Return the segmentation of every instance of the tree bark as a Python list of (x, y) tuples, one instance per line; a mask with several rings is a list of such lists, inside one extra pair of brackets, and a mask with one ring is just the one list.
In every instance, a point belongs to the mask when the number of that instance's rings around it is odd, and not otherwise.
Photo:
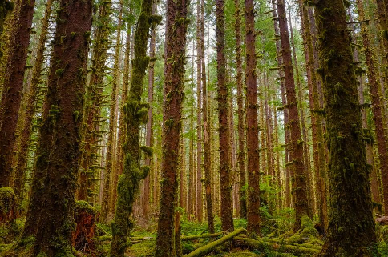
[(224, 49), (225, 47), (225, 36), (224, 13), (224, 0), (216, 0), (216, 38), (217, 66), (218, 100), (219, 122), (220, 162), (220, 179), (221, 209), (221, 229), (225, 231), (233, 231), (233, 222), (232, 217), (233, 213), (232, 206), (232, 199), (231, 190), (232, 190), (230, 178), (230, 161), (229, 154), (230, 150), (229, 133), (229, 127), (228, 116), (229, 112), (228, 103), (228, 91), (225, 80), (226, 74), (226, 66)]
[(292, 170), (292, 182), (294, 198), (294, 203), (296, 215), (296, 220), (294, 226), (294, 231), (300, 229), (301, 225), (301, 219), (303, 215), (310, 215), (310, 212), (308, 204), (307, 191), (306, 183), (307, 183), (305, 167), (303, 159), (303, 142), (301, 136), (300, 122), (298, 110), (298, 104), (296, 96), (292, 62), (288, 27), (285, 10), (285, 0), (278, 0), (277, 7), (280, 31), (282, 51), (282, 56), (285, 74), (285, 84), (287, 100), (287, 106), (289, 113), (289, 122), (291, 138), (290, 143), (290, 159), (288, 164)]
[(30, 41), (30, 33), (34, 11), (34, 0), (22, 0), (20, 3), (19, 11), (16, 15), (14, 27), (11, 30), (9, 47), (4, 75), (4, 79), (2, 87), (2, 98), (0, 110), (0, 187), (6, 187), (10, 186), (12, 174), (12, 163), (16, 140), (16, 129), (18, 120), (19, 108), (21, 103), (22, 97), (23, 82), (28, 48)]
[(92, 1), (74, 1), (62, 0), (59, 7), (58, 20), (54, 42), (54, 46), (48, 85), (48, 92), (43, 114), (43, 120), (37, 152), (37, 160), (32, 189), (32, 194), (23, 238), (34, 237), (34, 245), (33, 256), (42, 255), (52, 256), (71, 255), (71, 232), (74, 221), (75, 195), (79, 165), (83, 103), (83, 94), (85, 93), (87, 57), (91, 26), (92, 6)]
[(248, 223), (247, 228), (249, 234), (256, 235), (260, 235), (260, 178), (259, 153), (258, 128), (258, 116), (257, 109), (258, 111), (257, 93), (258, 89), (257, 84), (257, 79), (256, 68), (257, 62), (255, 46), (256, 38), (254, 15), (254, 9), (253, 0), (245, 0), (245, 27), (246, 33), (245, 37), (246, 51), (246, 70), (245, 77), (246, 75), (247, 105), (247, 117), (246, 115), (247, 123), (247, 140), (248, 162), (248, 182), (249, 186), (248, 191), (248, 199), (249, 201), (247, 217)]
[(188, 23), (187, 16), (189, 1), (183, 0), (174, 1), (168, 0), (167, 5), (167, 18), (165, 44), (165, 82), (164, 93), (165, 97), (164, 112), (163, 141), (162, 181), (161, 186), (160, 212), (156, 242), (156, 257), (169, 257), (174, 255), (174, 215), (177, 198), (177, 179), (179, 164), (178, 163), (181, 127), (181, 116), (183, 97), (184, 76), (185, 70), (185, 57), (186, 35)]
[(330, 0), (317, 2), (315, 17), (317, 22), (319, 45), (319, 60), (320, 64), (319, 73), (322, 78), (324, 92), (326, 121), (329, 155), (329, 164), (328, 169), (330, 201), (328, 233), (320, 256), (372, 256), (377, 254), (375, 228), (373, 217), (369, 180), (362, 129), (360, 108), (357, 95), (357, 84), (354, 69), (350, 35), (347, 29), (345, 8), (341, 0)]

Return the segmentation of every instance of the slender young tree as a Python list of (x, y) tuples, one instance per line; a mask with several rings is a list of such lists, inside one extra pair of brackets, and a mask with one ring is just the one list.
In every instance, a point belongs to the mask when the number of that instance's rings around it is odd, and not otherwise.
[(18, 119), (18, 115), (22, 97), (23, 81), (28, 48), (30, 41), (30, 36), (35, 0), (21, 0), (19, 4), (18, 12), (13, 15), (16, 15), (14, 27), (11, 30), (9, 46), (4, 74), (2, 75), (4, 79), (2, 87), (2, 99), (0, 109), (0, 187), (10, 186), (12, 171), (12, 163), (16, 140), (16, 130)]
[(241, 17), (240, 2), (239, 0), (235, 0), (235, 5), (236, 11), (235, 15), (236, 21), (235, 20), (236, 43), (236, 74), (237, 94), (238, 116), (238, 138), (239, 142), (238, 157), (238, 164), (240, 184), (239, 186), (240, 194), (240, 218), (247, 218), (247, 208), (246, 183), (245, 153), (245, 125), (244, 114), (245, 112), (243, 104), (244, 99), (243, 94), (242, 68), (241, 53)]
[(285, 9), (285, 0), (277, 0), (277, 8), (279, 23), (283, 62), (285, 75), (285, 85), (287, 101), (287, 108), (289, 112), (289, 122), (291, 138), (290, 143), (290, 161), (293, 176), (292, 177), (292, 182), (294, 198), (294, 203), (296, 215), (296, 220), (294, 226), (295, 231), (299, 229), (301, 225), (301, 219), (303, 215), (309, 215), (310, 212), (308, 204), (307, 189), (306, 182), (307, 184), (306, 173), (303, 158), (303, 142), (301, 137), (300, 118), (299, 120), (298, 104), (296, 94), (293, 72), (293, 66), (289, 38), (289, 33)]
[(71, 231), (74, 221), (75, 195), (79, 165), (83, 102), (83, 95), (85, 91), (87, 68), (87, 57), (91, 25), (92, 1), (61, 0), (59, 8), (58, 19), (54, 43), (54, 47), (48, 84), (48, 91), (43, 114), (43, 124), (41, 128), (40, 137), (37, 153), (37, 159), (32, 189), (32, 194), (23, 239), (31, 236), (35, 239), (32, 256), (72, 256)]
[(205, 59), (204, 30), (204, 0), (200, 0), (201, 8), (201, 13), (200, 22), (201, 34), (200, 38), (201, 40), (200, 44), (201, 52), (200, 50), (201, 58), (201, 70), (202, 78), (201, 76), (203, 91), (203, 130), (204, 152), (204, 171), (205, 179), (204, 183), (205, 187), (206, 202), (208, 227), (209, 233), (214, 233), (215, 229), (214, 227), (213, 204), (213, 197), (211, 184), (212, 176), (212, 170), (211, 147), (210, 132), (209, 111), (209, 96), (207, 87), (206, 72)]
[(216, 40), (217, 62), (218, 105), (219, 116), (220, 158), (220, 172), (221, 216), (222, 230), (227, 231), (233, 231), (233, 225), (232, 214), (233, 216), (231, 190), (232, 190), (230, 178), (231, 177), (230, 170), (230, 159), (229, 154), (230, 150), (229, 133), (229, 127), (228, 116), (229, 112), (228, 99), (228, 90), (225, 79), (226, 77), (225, 47), (225, 31), (224, 8), (224, 0), (216, 0)]
[(187, 16), (189, 1), (183, 0), (167, 0), (167, 18), (165, 44), (165, 70), (164, 68), (165, 80), (164, 94), (166, 100), (164, 106), (163, 148), (162, 175), (160, 206), (160, 212), (156, 242), (156, 257), (170, 257), (174, 256), (175, 239), (179, 239), (174, 237), (174, 215), (176, 203), (177, 187), (178, 189), (177, 179), (179, 164), (179, 151), (181, 127), (181, 116), (183, 97), (183, 88), (184, 84), (186, 35), (188, 23)]
[(388, 213), (388, 143), (384, 129), (384, 121), (383, 123), (384, 109), (381, 99), (383, 99), (379, 91), (380, 85), (377, 73), (378, 71), (376, 55), (371, 45), (369, 31), (367, 25), (364, 21), (366, 18), (364, 10), (363, 2), (361, 0), (357, 0), (358, 13), (359, 21), (361, 24), (361, 33), (363, 45), (364, 45), (366, 61), (368, 79), (372, 105), (373, 119), (375, 127), (375, 131), (377, 140), (378, 157), (380, 161), (380, 166), (382, 177), (383, 191), (384, 207), (385, 213)]
[(257, 62), (255, 46), (256, 36), (254, 16), (254, 7), (253, 0), (245, 0), (245, 27), (246, 33), (245, 37), (246, 53), (246, 70), (245, 77), (246, 75), (247, 99), (247, 140), (248, 162), (248, 184), (249, 182), (248, 195), (249, 202), (247, 215), (248, 223), (247, 228), (249, 233), (259, 235), (260, 231), (260, 178), (259, 155), (258, 123), (258, 108), (257, 93), (258, 89), (257, 84), (257, 77), (256, 70)]
[(101, 217), (104, 222), (107, 222), (108, 218), (108, 215), (111, 211), (110, 207), (111, 187), (111, 174), (114, 169), (115, 165), (114, 159), (115, 153), (115, 139), (117, 127), (116, 106), (117, 99), (118, 95), (118, 89), (120, 81), (120, 72), (119, 68), (120, 64), (121, 37), (121, 32), (123, 9), (123, 0), (120, 0), (119, 5), (119, 13), (117, 29), (115, 50), (114, 59), (114, 63), (112, 83), (112, 87), (110, 107), (109, 126), (108, 138), (107, 145), (107, 154), (106, 167), (104, 177), (104, 185), (103, 200), (101, 212)]
[(91, 187), (91, 181), (97, 172), (94, 167), (98, 167), (101, 166), (97, 163), (97, 159), (99, 147), (98, 146), (103, 136), (100, 130), (101, 125), (100, 118), (103, 99), (104, 78), (106, 70), (107, 51), (109, 43), (110, 25), (111, 1), (107, 0), (99, 3), (98, 10), (97, 28), (95, 33), (93, 50), (92, 57), (93, 55), (90, 79), (88, 86), (86, 90), (84, 115), (83, 134), (83, 148), (80, 168), (79, 185), (77, 196), (79, 200), (88, 200), (88, 191)]
[[(143, 90), (143, 81), (149, 62), (149, 58), (147, 55), (147, 49), (150, 27), (153, 22), (157, 22), (161, 19), (152, 15), (152, 0), (144, 0), (142, 3), (141, 11), (135, 33), (135, 43), (134, 47), (135, 53), (135, 57), (132, 61), (131, 86), (124, 112), (127, 128), (127, 132), (123, 151), (125, 154), (123, 175), (120, 176), (117, 188), (117, 192), (118, 196), (116, 206), (115, 218), (112, 225), (111, 257), (123, 257), (127, 246), (127, 237), (133, 225), (129, 217), (132, 212), (132, 208), (137, 193), (139, 189), (140, 180), (144, 179), (148, 174), (149, 170), (148, 166), (140, 166), (141, 151), (139, 130), (141, 125), (147, 122), (149, 104), (141, 102), (141, 97)], [(147, 155), (152, 155), (148, 147), (142, 148)]]
[(345, 7), (342, 0), (328, 0), (326, 1), (317, 1), (315, 18), (316, 17), (319, 40), (319, 59), (320, 65), (319, 72), (322, 78), (325, 101), (326, 124), (329, 153), (329, 163), (328, 170), (330, 199), (329, 200), (329, 222), (327, 236), (320, 256), (376, 256), (376, 240), (369, 181), (369, 173), (367, 165), (363, 138), (360, 107), (358, 100), (357, 83), (354, 68), (351, 46), (351, 38), (347, 28)]
[(24, 119), (20, 135), (17, 141), (17, 154), (15, 155), (14, 166), (15, 173), (14, 178), (14, 187), (16, 195), (20, 200), (23, 187), (27, 160), (27, 155), (30, 143), (30, 139), (32, 131), (32, 127), (35, 110), (35, 104), (39, 90), (38, 87), (41, 80), (42, 65), (43, 67), (45, 46), (48, 32), (49, 20), (51, 16), (52, 0), (47, 0), (46, 5), (45, 14), (42, 20), (41, 29), (41, 33), (37, 47), (37, 51), (33, 66), (30, 90), (26, 100), (26, 108), (24, 116)]

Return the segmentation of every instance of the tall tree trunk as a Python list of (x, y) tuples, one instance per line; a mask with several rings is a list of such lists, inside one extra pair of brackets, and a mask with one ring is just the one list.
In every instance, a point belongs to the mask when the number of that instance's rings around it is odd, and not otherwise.
[(165, 44), (165, 81), (164, 94), (166, 98), (164, 109), (163, 144), (162, 181), (161, 187), (160, 212), (156, 242), (156, 257), (167, 257), (174, 256), (174, 241), (180, 239), (174, 237), (174, 210), (176, 205), (178, 165), (181, 127), (181, 116), (183, 96), (185, 65), (185, 57), (186, 35), (188, 23), (187, 16), (189, 2), (185, 0), (177, 0), (179, 1), (168, 0), (167, 5), (167, 18)]
[(246, 218), (247, 216), (246, 178), (245, 157), (245, 127), (244, 114), (245, 112), (243, 104), (244, 99), (243, 92), (242, 70), (241, 51), (241, 17), (240, 2), (239, 0), (235, 0), (235, 5), (236, 11), (235, 15), (236, 19), (235, 27), (236, 37), (236, 73), (237, 94), (238, 116), (238, 136), (239, 140), (238, 159), (238, 166), (240, 183), (239, 187), (240, 193), (240, 212), (239, 214), (240, 218)]
[(32, 73), (32, 76), (29, 94), (28, 93), (27, 99), (26, 108), (24, 117), (23, 126), (21, 130), (21, 134), (17, 141), (17, 158), (15, 158), (14, 167), (15, 172), (14, 179), (14, 184), (15, 194), (18, 200), (23, 199), (21, 198), (24, 183), (27, 160), (28, 156), (27, 155), (30, 143), (30, 139), (32, 131), (32, 126), (35, 110), (35, 105), (38, 92), (38, 87), (41, 82), (41, 75), (44, 58), (45, 45), (47, 37), (48, 30), (49, 20), (51, 16), (51, 12), (52, 0), (47, 0), (45, 14), (42, 20), (41, 29), (41, 33), (37, 47), (37, 51)]
[(217, 66), (218, 97), (219, 124), (220, 158), (220, 179), (221, 209), (221, 227), (223, 231), (233, 231), (233, 222), (232, 217), (233, 213), (232, 206), (232, 202), (230, 174), (230, 161), (229, 154), (230, 150), (229, 133), (229, 127), (228, 116), (229, 112), (228, 107), (228, 91), (225, 80), (226, 74), (226, 66), (224, 49), (225, 47), (225, 36), (224, 13), (224, 0), (216, 0), (216, 36)]
[(74, 222), (75, 195), (80, 155), (81, 134), (83, 103), (82, 97), (85, 92), (88, 44), (91, 27), (92, 1), (68, 1), (61, 0), (59, 9), (58, 20), (54, 43), (54, 47), (48, 84), (48, 92), (43, 114), (43, 126), (41, 127), (40, 138), (37, 153), (38, 158), (32, 188), (32, 194), (23, 238), (35, 237), (34, 248), (32, 256), (43, 255), (52, 256), (71, 255), (71, 228)]
[(189, 143), (189, 166), (188, 173), (189, 171), (188, 178), (188, 210), (187, 208), (189, 219), (190, 221), (194, 213), (193, 206), (194, 198), (193, 200), (193, 195), (195, 191), (193, 185), (196, 185), (193, 183), (194, 179), (194, 153), (193, 155), (194, 147), (194, 140), (193, 136), (194, 126), (194, 107), (191, 108), (190, 123), (190, 129), (191, 133)]
[(384, 110), (381, 101), (381, 96), (379, 91), (380, 87), (379, 81), (376, 72), (378, 71), (377, 66), (376, 60), (376, 56), (370, 44), (369, 31), (365, 22), (366, 17), (365, 16), (363, 4), (361, 0), (357, 0), (358, 12), (358, 18), (361, 23), (361, 32), (363, 45), (364, 45), (367, 69), (367, 73), (369, 84), (372, 106), (373, 117), (377, 142), (378, 154), (380, 162), (380, 166), (382, 177), (383, 190), (384, 208), (385, 213), (388, 213), (388, 156), (387, 139), (385, 135), (383, 118)]
[[(285, 80), (284, 69), (281, 69), (283, 62), (281, 50), (281, 44), (280, 40), (276, 41), (277, 62), (279, 69), (279, 74), (281, 94), (281, 101), (283, 106), (284, 118), (285, 142), (285, 164), (289, 163), (290, 155), (290, 151), (289, 147), (290, 143), (289, 116), (289, 112), (288, 109), (284, 107), (287, 103), (285, 88)], [(290, 176), (290, 169), (288, 165), (285, 165), (285, 207), (291, 207)], [(276, 37), (280, 37), (280, 33), (278, 21), (278, 14), (277, 9), (276, 0), (272, 0), (274, 28)]]
[(124, 61), (123, 76), (123, 88), (121, 102), (121, 107), (119, 125), (118, 144), (117, 157), (117, 161), (116, 168), (114, 172), (113, 191), (111, 202), (112, 206), (112, 210), (114, 211), (117, 197), (117, 187), (119, 176), (123, 173), (124, 163), (124, 146), (126, 134), (127, 133), (125, 123), (125, 118), (124, 107), (127, 101), (127, 98), (129, 86), (129, 80), (131, 54), (131, 48), (132, 34), (131, 25), (128, 21), (127, 26), (127, 31), (125, 55)]
[(79, 180), (78, 197), (79, 200), (88, 200), (88, 191), (91, 187), (91, 182), (98, 172), (97, 168), (100, 167), (97, 156), (98, 156), (99, 146), (103, 140), (103, 135), (100, 131), (101, 119), (101, 110), (103, 99), (104, 78), (106, 69), (105, 67), (105, 63), (107, 59), (107, 50), (109, 42), (110, 28), (111, 1), (104, 1), (99, 6), (99, 11), (98, 24), (95, 35), (93, 54), (92, 69), (90, 81), (86, 93), (86, 97), (84, 114), (83, 141), (84, 142), (82, 154)]
[[(147, 129), (146, 140), (146, 147), (153, 147), (153, 132), (152, 128), (153, 122), (152, 108), (153, 98), (154, 76), (154, 66), (156, 59), (155, 60), (156, 37), (156, 28), (154, 25), (152, 28), (150, 46), (150, 62), (148, 72), (148, 102), (149, 106), (148, 115)], [(148, 219), (149, 211), (149, 198), (150, 178), (148, 175), (144, 181), (144, 188), (143, 215), (146, 220)], [(152, 156), (146, 158), (145, 165), (151, 167)], [(156, 14), (156, 4), (154, 1), (152, 9), (153, 14)]]
[(293, 60), (295, 67), (295, 72), (298, 97), (298, 101), (300, 106), (300, 111), (301, 129), (303, 141), (303, 155), (304, 159), (306, 176), (307, 180), (307, 190), (309, 205), (309, 209), (311, 210), (309, 214), (311, 219), (312, 219), (315, 212), (315, 206), (314, 195), (312, 174), (311, 172), (309, 148), (307, 133), (306, 128), (306, 124), (305, 111), (303, 105), (302, 105), (304, 97), (304, 93), (302, 88), (299, 74), (299, 70), (294, 39), (292, 23), (291, 18), (291, 10), (289, 10), (289, 23), (290, 25), (292, 54)]
[[(142, 3), (141, 11), (135, 33), (135, 44), (134, 49), (135, 53), (135, 57), (132, 61), (131, 85), (124, 113), (127, 127), (125, 142), (123, 151), (125, 154), (123, 175), (120, 176), (117, 188), (118, 196), (116, 206), (115, 218), (112, 224), (112, 232), (111, 257), (123, 257), (127, 246), (127, 237), (132, 226), (132, 222), (129, 218), (132, 212), (132, 209), (139, 187), (140, 180), (144, 179), (149, 174), (149, 166), (140, 167), (140, 160), (141, 156), (140, 149), (140, 126), (147, 122), (148, 110), (149, 104), (141, 102), (141, 97), (143, 90), (143, 81), (149, 62), (149, 58), (147, 55), (147, 45), (149, 34), (149, 30), (153, 22), (160, 21), (152, 15), (152, 0), (144, 0)], [(142, 148), (147, 155), (151, 156), (151, 151), (147, 148)]]
[(117, 121), (116, 112), (116, 105), (120, 75), (119, 65), (120, 65), (121, 35), (122, 18), (123, 10), (123, 0), (120, 0), (119, 5), (119, 13), (117, 29), (115, 50), (114, 61), (113, 76), (112, 81), (112, 89), (111, 93), (110, 106), (109, 127), (107, 147), (107, 158), (105, 171), (104, 178), (104, 194), (101, 212), (101, 217), (102, 221), (107, 222), (108, 220), (108, 216), (111, 210), (110, 208), (111, 188), (111, 174), (114, 169), (115, 164), (114, 161), (115, 152), (114, 150)]
[(204, 169), (205, 180), (204, 182), (205, 188), (206, 204), (207, 212), (208, 230), (210, 234), (215, 232), (214, 224), (213, 207), (213, 198), (211, 182), (212, 178), (212, 161), (211, 156), (210, 121), (209, 114), (210, 114), (208, 105), (209, 99), (207, 88), (206, 73), (205, 59), (204, 32), (204, 0), (201, 0), (201, 10), (200, 29), (201, 33), (200, 38), (201, 42), (200, 43), (201, 52), (200, 50), (202, 67), (201, 73), (202, 73), (201, 81), (202, 79), (203, 95), (203, 130), (204, 152)]
[(328, 169), (330, 201), (329, 223), (327, 236), (320, 256), (372, 256), (376, 254), (376, 239), (369, 182), (369, 174), (366, 159), (361, 120), (361, 114), (357, 95), (357, 84), (354, 69), (350, 35), (347, 29), (345, 8), (341, 0), (329, 0), (317, 2), (315, 15), (318, 27), (320, 72), (322, 78), (325, 100), (325, 106), (327, 133), (329, 153), (329, 165)]
[(259, 154), (258, 129), (258, 112), (257, 92), (258, 90), (256, 68), (257, 63), (255, 46), (256, 38), (254, 15), (254, 9), (253, 0), (245, 0), (245, 27), (246, 33), (245, 37), (246, 51), (246, 70), (245, 77), (246, 75), (247, 105), (247, 140), (248, 162), (248, 182), (249, 186), (248, 193), (248, 197), (249, 201), (247, 217), (248, 222), (247, 229), (249, 233), (259, 235), (260, 231), (260, 177)]
[(296, 216), (296, 220), (294, 226), (295, 231), (301, 228), (301, 219), (303, 215), (310, 215), (308, 203), (307, 189), (306, 185), (307, 181), (305, 167), (303, 159), (303, 142), (301, 136), (300, 122), (298, 110), (298, 104), (295, 89), (295, 85), (293, 73), (293, 68), (289, 38), (289, 33), (285, 10), (285, 4), (284, 0), (278, 0), (277, 5), (282, 49), (282, 53), (285, 75), (285, 83), (287, 99), (287, 106), (289, 113), (289, 122), (291, 135), (290, 148), (291, 157), (289, 161), (289, 164), (293, 174), (292, 180), (293, 194), (295, 194), (294, 201)]
[(28, 48), (30, 41), (30, 33), (34, 11), (34, 0), (22, 0), (20, 3), (20, 9), (15, 18), (15, 27), (11, 29), (10, 40), (9, 47), (4, 75), (2, 75), (4, 79), (2, 87), (2, 98), (0, 110), (0, 187), (5, 187), (10, 186), (12, 172), (12, 163), (16, 140), (16, 130), (18, 119), (18, 115), (22, 97), (23, 82)]

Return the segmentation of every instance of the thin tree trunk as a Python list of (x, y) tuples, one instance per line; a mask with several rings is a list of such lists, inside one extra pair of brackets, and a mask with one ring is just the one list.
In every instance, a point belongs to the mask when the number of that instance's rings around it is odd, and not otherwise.
[(247, 126), (247, 140), (248, 162), (248, 182), (249, 186), (248, 193), (248, 197), (249, 201), (247, 217), (248, 222), (247, 227), (248, 233), (255, 235), (260, 235), (260, 178), (259, 153), (258, 128), (258, 114), (257, 89), (258, 91), (256, 68), (257, 63), (255, 46), (256, 38), (254, 15), (254, 9), (253, 0), (245, 0), (245, 27), (246, 33), (245, 37), (246, 51), (246, 71), (245, 75), (246, 77), (247, 103), (246, 110), (247, 114), (246, 118)]
[(166, 98), (164, 105), (163, 149), (162, 176), (160, 208), (160, 212), (156, 242), (156, 257), (169, 257), (174, 255), (173, 251), (174, 247), (174, 212), (176, 204), (178, 163), (181, 127), (181, 115), (183, 98), (185, 53), (187, 25), (188, 27), (187, 15), (189, 2), (185, 0), (177, 0), (179, 1), (167, 0), (167, 18), (165, 44), (165, 81), (164, 94)]
[(120, 74), (119, 65), (121, 45), (121, 28), (122, 24), (123, 4), (123, 0), (120, 0), (119, 5), (119, 14), (116, 38), (114, 61), (111, 96), (110, 103), (109, 130), (107, 146), (107, 157), (105, 173), (104, 180), (104, 194), (101, 212), (101, 220), (107, 223), (109, 214), (111, 209), (110, 203), (111, 197), (111, 174), (114, 169), (115, 164), (114, 161), (114, 152), (115, 138), (117, 122), (116, 109), (116, 105), (119, 82), (119, 78)]
[(27, 56), (28, 47), (30, 42), (30, 33), (34, 11), (34, 0), (21, 0), (19, 10), (16, 14), (14, 27), (11, 30), (9, 47), (7, 55), (7, 60), (5, 65), (4, 80), (2, 86), (2, 99), (0, 109), (0, 187), (6, 187), (10, 186), (13, 172), (12, 169), (12, 162), (17, 136), (16, 129), (17, 127), (19, 110), (22, 98), (23, 82)]
[(377, 142), (378, 154), (380, 162), (380, 166), (382, 177), (384, 208), (385, 213), (388, 213), (388, 154), (387, 139), (385, 135), (383, 118), (384, 110), (380, 99), (382, 99), (379, 91), (380, 87), (379, 81), (376, 72), (378, 71), (377, 69), (376, 56), (370, 44), (369, 32), (367, 26), (365, 22), (363, 22), (366, 18), (365, 16), (363, 4), (361, 0), (357, 0), (358, 12), (358, 18), (361, 23), (361, 32), (363, 45), (364, 45), (367, 69), (367, 73), (371, 98), (372, 106), (373, 117)]
[(285, 84), (287, 100), (287, 106), (289, 113), (289, 123), (291, 135), (290, 146), (290, 155), (291, 157), (288, 164), (292, 170), (292, 177), (293, 193), (295, 194), (294, 201), (296, 216), (296, 220), (294, 226), (294, 230), (297, 231), (301, 226), (301, 219), (303, 215), (309, 215), (310, 211), (308, 207), (307, 189), (306, 184), (307, 181), (305, 167), (303, 160), (303, 147), (301, 135), (300, 122), (298, 110), (298, 104), (296, 96), (293, 72), (293, 68), (289, 38), (289, 33), (285, 10), (285, 4), (284, 0), (278, 0), (277, 7), (280, 31), (282, 50), (282, 56), (285, 74)]
[(81, 160), (81, 166), (78, 191), (77, 195), (79, 200), (88, 200), (88, 190), (92, 186), (90, 182), (98, 171), (97, 168), (102, 167), (98, 162), (97, 154), (98, 156), (99, 146), (103, 140), (104, 133), (100, 132), (101, 120), (101, 110), (103, 99), (104, 78), (106, 69), (105, 67), (105, 63), (107, 59), (107, 51), (110, 32), (109, 28), (110, 24), (111, 2), (109, 1), (104, 1), (99, 6), (99, 16), (98, 21), (101, 26), (98, 26), (96, 32), (93, 53), (92, 71), (90, 81), (86, 93), (85, 109), (84, 113), (83, 142), (84, 142)]
[(230, 161), (229, 154), (230, 150), (229, 133), (229, 127), (228, 116), (229, 112), (228, 107), (228, 91), (225, 80), (226, 74), (226, 68), (224, 48), (225, 48), (225, 36), (224, 13), (224, 0), (216, 0), (216, 30), (217, 70), (218, 92), (219, 129), (220, 155), (220, 174), (221, 214), (221, 227), (223, 231), (233, 231), (233, 222), (232, 217), (233, 213), (232, 206), (232, 201), (230, 177)]
[(47, 0), (46, 5), (45, 14), (42, 20), (41, 33), (37, 47), (37, 51), (32, 73), (32, 76), (29, 94), (27, 98), (26, 108), (24, 117), (23, 126), (21, 130), (20, 136), (17, 141), (17, 158), (15, 155), (14, 171), (15, 169), (14, 184), (14, 188), (17, 199), (23, 199), (22, 196), (23, 187), (25, 180), (26, 165), (28, 156), (27, 155), (30, 143), (30, 139), (32, 131), (32, 126), (35, 110), (37, 95), (39, 90), (38, 87), (41, 80), (41, 75), (44, 58), (45, 45), (48, 31), (49, 19), (51, 16), (51, 12), (52, 0)]

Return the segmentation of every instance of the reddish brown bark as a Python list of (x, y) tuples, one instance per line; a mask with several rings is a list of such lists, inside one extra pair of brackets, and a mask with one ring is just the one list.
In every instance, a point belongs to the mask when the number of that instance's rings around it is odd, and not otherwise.
[(307, 183), (306, 174), (303, 158), (303, 142), (301, 136), (300, 122), (298, 110), (298, 104), (296, 96), (293, 72), (293, 68), (289, 38), (289, 33), (285, 10), (285, 4), (284, 0), (278, 0), (277, 5), (282, 51), (282, 55), (285, 74), (285, 84), (287, 100), (287, 106), (289, 113), (289, 122), (291, 138), (290, 143), (290, 157), (289, 164), (293, 174), (292, 181), (294, 198), (295, 202), (294, 203), (296, 214), (296, 221), (294, 225), (294, 230), (298, 230), (301, 225), (301, 219), (303, 215), (309, 215), (310, 211), (308, 207), (308, 203), (306, 183)]
[(256, 69), (257, 61), (255, 49), (255, 42), (256, 36), (254, 16), (254, 9), (253, 0), (245, 0), (245, 27), (246, 33), (245, 37), (246, 51), (246, 72), (247, 108), (246, 106), (247, 115), (246, 119), (247, 125), (247, 140), (248, 162), (248, 182), (249, 186), (248, 191), (248, 197), (249, 201), (247, 217), (248, 222), (247, 229), (249, 233), (258, 235), (260, 232), (260, 178), (259, 155), (258, 128), (258, 116), (257, 109), (258, 111), (257, 92), (257, 78)]
[(240, 2), (239, 0), (235, 0), (235, 5), (236, 11), (235, 15), (236, 19), (235, 27), (236, 39), (236, 74), (237, 94), (238, 116), (238, 136), (239, 140), (238, 145), (238, 157), (237, 164), (238, 162), (239, 180), (239, 189), (240, 210), (239, 214), (240, 218), (247, 218), (247, 208), (246, 183), (245, 152), (245, 127), (244, 114), (245, 112), (243, 104), (243, 91), (242, 72), (241, 49), (241, 17)]
[(97, 256), (96, 249), (95, 238), (96, 224), (95, 226), (96, 218), (96, 213), (94, 209), (84, 201), (79, 201), (81, 202), (77, 202), (75, 210), (75, 219), (76, 227), (72, 234), (72, 245), (76, 251), (80, 251), (89, 255), (90, 256)]
[(220, 206), (222, 230), (227, 231), (232, 231), (233, 227), (232, 214), (233, 216), (232, 203), (232, 197), (231, 193), (232, 189), (230, 181), (230, 161), (229, 154), (230, 150), (229, 133), (229, 127), (228, 116), (229, 112), (228, 103), (228, 91), (225, 80), (226, 76), (226, 66), (224, 49), (225, 47), (225, 36), (224, 13), (224, 0), (216, 0), (216, 40), (217, 44), (216, 48), (217, 54), (217, 66), (218, 100), (219, 122), (220, 162), (220, 189), (221, 199)]
[(168, 0), (167, 5), (167, 23), (166, 36), (165, 40), (166, 44), (165, 57), (165, 82), (164, 93), (165, 97), (164, 110), (163, 145), (162, 180), (161, 188), (160, 213), (158, 224), (158, 231), (156, 241), (156, 257), (174, 256), (174, 220), (177, 190), (177, 176), (179, 165), (179, 151), (181, 127), (181, 116), (183, 97), (186, 34), (188, 25), (187, 14), (189, 1), (183, 0), (178, 1)]
[(81, 133), (83, 104), (83, 97), (85, 90), (87, 67), (87, 56), (91, 26), (92, 6), (92, 1), (61, 0), (60, 3), (56, 28), (53, 53), (48, 84), (48, 91), (43, 113), (43, 120), (37, 152), (36, 166), (32, 188), (32, 195), (23, 238), (34, 237), (34, 256), (41, 255), (53, 256), (68, 255), (71, 251), (71, 227), (74, 221), (75, 195), (80, 156)]
[(33, 67), (32, 76), (29, 94), (27, 98), (26, 108), (24, 117), (23, 126), (20, 137), (18, 141), (18, 147), (17, 158), (14, 168), (15, 172), (14, 181), (14, 188), (17, 199), (21, 199), (22, 190), (25, 177), (25, 170), (27, 162), (27, 155), (30, 143), (30, 139), (32, 131), (32, 126), (35, 110), (35, 102), (37, 97), (38, 91), (38, 86), (41, 81), (41, 77), (42, 67), (44, 59), (44, 54), (45, 46), (47, 35), (47, 31), (49, 23), (49, 19), (51, 15), (51, 10), (52, 0), (48, 0), (46, 3), (46, 8), (44, 18), (42, 19), (41, 30), (42, 31), (39, 40), (37, 48), (36, 56)]
[(5, 187), (10, 186), (12, 171), (12, 163), (16, 140), (16, 130), (18, 119), (18, 113), (22, 97), (23, 81), (27, 55), (27, 52), (30, 40), (30, 33), (34, 11), (34, 0), (22, 0), (20, 3), (19, 11), (11, 32), (6, 64), (4, 75), (4, 81), (2, 87), (2, 98), (0, 110), (0, 187)]
[(364, 11), (363, 4), (360, 0), (357, 1), (359, 20), (361, 23), (361, 32), (363, 45), (364, 45), (367, 69), (367, 73), (371, 98), (372, 106), (373, 117), (377, 142), (378, 155), (380, 162), (380, 166), (382, 177), (384, 208), (386, 214), (388, 211), (388, 154), (387, 139), (385, 135), (383, 119), (384, 112), (382, 104), (379, 90), (380, 86), (376, 72), (378, 71), (377, 66), (375, 53), (371, 47), (369, 32), (366, 23), (361, 21), (365, 21), (365, 15)]

